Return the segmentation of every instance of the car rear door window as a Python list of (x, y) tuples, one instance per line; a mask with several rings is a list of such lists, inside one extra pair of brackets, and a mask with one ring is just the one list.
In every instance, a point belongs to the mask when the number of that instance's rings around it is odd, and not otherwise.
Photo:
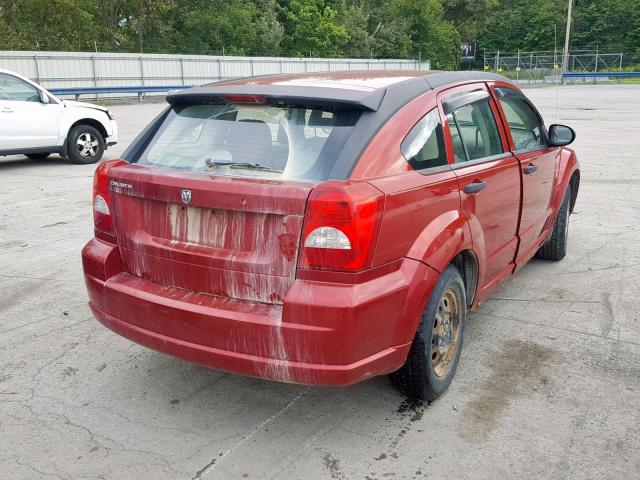
[(441, 122), (438, 110), (434, 109), (423, 117), (410, 131), (402, 142), (401, 147), (402, 153), (414, 170), (422, 170), (442, 166), (447, 164), (447, 160)]
[(546, 139), (544, 133), (544, 126), (539, 116), (531, 106), (525, 97), (513, 89), (505, 88), (498, 88), (496, 92), (510, 129), (516, 151), (534, 149), (546, 146)]
[(447, 115), (451, 133), (454, 150), (455, 163), (490, 157), (501, 154), (504, 152), (496, 122), (488, 99), (484, 99), (463, 106)]
[(0, 100), (15, 101), (40, 102), (40, 98), (37, 89), (31, 85), (11, 75), (4, 74), (0, 73)]

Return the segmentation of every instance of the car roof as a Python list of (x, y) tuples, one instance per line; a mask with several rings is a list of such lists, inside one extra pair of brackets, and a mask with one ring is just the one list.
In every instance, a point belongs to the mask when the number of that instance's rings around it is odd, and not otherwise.
[(35, 82), (34, 82), (28, 78), (16, 72), (4, 69), (0, 69), (0, 73), (10, 75), (35, 84)]
[(472, 81), (509, 81), (506, 77), (492, 73), (468, 71), (462, 72), (423, 71), (407, 70), (364, 71), (352, 71), (318, 72), (268, 75), (221, 81), (171, 93), (167, 97), (168, 103), (195, 101), (208, 97), (223, 97), (229, 95), (252, 95), (268, 97), (269, 102), (296, 103), (308, 105), (328, 105), (349, 107), (372, 111), (379, 111), (385, 103), (393, 103), (396, 107), (421, 94), (451, 84)]
[(487, 72), (465, 71), (452, 72), (448, 71), (398, 70), (348, 70), (344, 71), (313, 72), (286, 74), (277, 74), (228, 80), (212, 83), (204, 86), (239, 85), (278, 85), (305, 86), (310, 88), (319, 87), (339, 88), (353, 90), (372, 91), (385, 88), (394, 84), (404, 82), (417, 77), (422, 77), (433, 89), (449, 84), (465, 81), (487, 81), (498, 80), (509, 81), (506, 77)]

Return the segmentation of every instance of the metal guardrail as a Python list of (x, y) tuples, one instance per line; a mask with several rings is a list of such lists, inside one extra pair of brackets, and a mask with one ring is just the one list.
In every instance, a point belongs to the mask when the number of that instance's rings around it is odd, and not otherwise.
[(578, 72), (569, 72), (563, 74), (563, 78), (569, 78), (567, 79), (576, 78), (623, 78), (640, 77), (640, 72)]
[(170, 86), (125, 86), (103, 87), (89, 87), (67, 88), (54, 88), (47, 90), (56, 96), (69, 95), (73, 95), (77, 101), (81, 95), (113, 94), (124, 93), (136, 93), (140, 102), (145, 94), (148, 93), (160, 93), (189, 88), (191, 86), (179, 85), (172, 85)]

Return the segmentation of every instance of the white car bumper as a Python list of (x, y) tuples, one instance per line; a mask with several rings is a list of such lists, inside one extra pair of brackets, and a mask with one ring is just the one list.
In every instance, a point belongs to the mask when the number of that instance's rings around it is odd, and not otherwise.
[(111, 120), (110, 123), (110, 131), (108, 131), (108, 135), (106, 139), (105, 138), (106, 146), (112, 146), (118, 143), (118, 128), (117, 123), (115, 120)]

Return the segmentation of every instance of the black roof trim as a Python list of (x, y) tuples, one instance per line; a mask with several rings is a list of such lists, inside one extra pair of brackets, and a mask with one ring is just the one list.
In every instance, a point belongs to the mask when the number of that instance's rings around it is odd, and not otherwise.
[(421, 95), (437, 88), (452, 84), (468, 82), (483, 82), (500, 80), (511, 83), (507, 77), (490, 73), (470, 71), (466, 72), (443, 72), (431, 73), (388, 85), (386, 89), (386, 94), (380, 107), (376, 113), (364, 112), (354, 128), (351, 141), (347, 142), (340, 155), (330, 175), (330, 179), (339, 179), (348, 178), (360, 157), (370, 142), (381, 128), (388, 122), (391, 117), (407, 104)]
[(478, 81), (478, 82), (489, 81), (502, 81), (510, 83), (513, 82), (504, 76), (492, 73), (473, 71), (459, 71), (457, 72), (440, 72), (427, 75), (423, 77), (432, 89), (439, 88), (451, 84), (463, 82)]
[(375, 135), (390, 118), (409, 102), (422, 94), (431, 90), (423, 75), (403, 81), (391, 84), (386, 87), (386, 94), (378, 111), (374, 112), (363, 112), (353, 130), (350, 140), (345, 145), (338, 158), (330, 175), (330, 179), (341, 179), (348, 178), (360, 157)]
[(222, 101), (225, 95), (253, 95), (266, 97), (268, 103), (300, 104), (307, 106), (339, 106), (371, 111), (376, 111), (380, 108), (386, 89), (369, 90), (365, 91), (342, 88), (318, 87), (314, 86), (259, 84), (231, 85), (212, 85), (197, 87), (171, 93), (167, 97), (167, 101), (172, 104), (177, 103), (187, 103), (195, 101), (202, 101), (208, 99)]
[(455, 111), (464, 106), (489, 98), (489, 92), (485, 90), (474, 90), (476, 91), (464, 92), (461, 94), (453, 95), (444, 100), (443, 105), (444, 113), (447, 115)]

